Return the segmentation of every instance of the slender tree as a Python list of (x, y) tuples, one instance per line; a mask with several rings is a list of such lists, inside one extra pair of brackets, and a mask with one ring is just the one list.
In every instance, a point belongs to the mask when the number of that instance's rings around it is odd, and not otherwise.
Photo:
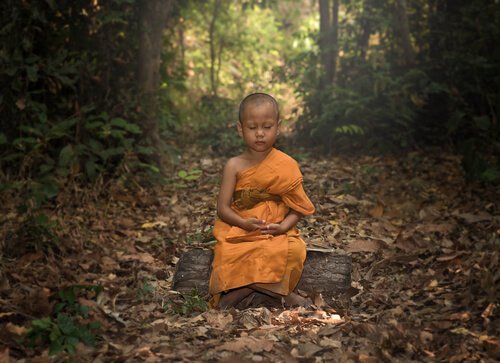
[(159, 102), (160, 72), (163, 32), (172, 13), (175, 0), (150, 0), (139, 2), (139, 47), (137, 80), (140, 93), (140, 100), (141, 110), (143, 114), (142, 122), (142, 128), (144, 132), (144, 138), (156, 149), (157, 153), (153, 158), (161, 168), (160, 156), (161, 142), (159, 135), (159, 122), (160, 106)]
[(396, 37), (399, 41), (399, 45), (403, 51), (405, 65), (413, 64), (415, 56), (415, 54), (411, 40), (409, 21), (407, 13), (407, 4), (406, 0), (397, 0), (395, 4), (394, 13), (395, 22), (394, 23)]
[(319, 47), (320, 45), (321, 58), (324, 74), (322, 78), (321, 85), (322, 88), (335, 82), (337, 67), (336, 68), (338, 53), (338, 26), (339, 0), (334, 0), (332, 5), (330, 8), (331, 0), (319, 0), (320, 24)]
[(222, 4), (222, 0), (215, 0), (214, 2), (212, 15), (210, 20), (209, 31), (210, 62), (210, 79), (211, 91), (212, 95), (217, 96), (218, 87), (218, 83), (222, 58), (223, 46), (224, 42), (223, 39), (219, 39), (219, 44), (217, 45), (216, 33), (216, 29), (217, 21), (220, 10)]

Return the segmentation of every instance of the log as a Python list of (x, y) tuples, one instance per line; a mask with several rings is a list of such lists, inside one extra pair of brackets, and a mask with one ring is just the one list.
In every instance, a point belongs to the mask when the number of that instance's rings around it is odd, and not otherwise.
[[(332, 297), (340, 294), (348, 289), (351, 284), (352, 261), (350, 256), (336, 253), (337, 252), (326, 250), (308, 250), (303, 272), (297, 288), (310, 294), (319, 293), (326, 297)], [(173, 278), (173, 289), (182, 293), (189, 293), (195, 289), (200, 295), (207, 295), (213, 255), (212, 250), (196, 248), (183, 253), (177, 263)]]

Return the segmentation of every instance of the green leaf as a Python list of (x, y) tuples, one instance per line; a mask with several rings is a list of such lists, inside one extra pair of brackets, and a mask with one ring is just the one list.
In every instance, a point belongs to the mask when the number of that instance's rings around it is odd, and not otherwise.
[(76, 302), (76, 298), (75, 287), (70, 287), (66, 288), (59, 290), (58, 294), (61, 299), (61, 300), (65, 301), (69, 304), (72, 305)]
[(113, 118), (109, 123), (113, 126), (120, 127), (132, 133), (137, 134), (142, 134), (142, 131), (140, 127), (134, 123), (130, 122), (127, 121), (122, 118)]
[(27, 77), (29, 81), (33, 82), (37, 82), (38, 80), (38, 67), (35, 65), (26, 68), (27, 73)]
[(77, 328), (76, 327), (74, 323), (72, 318), (65, 314), (60, 313), (62, 314), (58, 314), (57, 319), (57, 324), (63, 334), (68, 335), (70, 335), (74, 333)]
[(59, 190), (58, 186), (54, 183), (44, 183), (42, 187), (42, 191), (45, 197), (49, 199), (53, 198), (57, 196)]
[(94, 160), (89, 160), (85, 162), (85, 170), (87, 177), (91, 180), (95, 180), (95, 179), (97, 176), (97, 166)]
[(100, 121), (94, 121), (90, 122), (86, 122), (85, 124), (85, 128), (88, 130), (92, 130), (100, 127), (104, 125), (104, 122)]
[(72, 161), (74, 158), (74, 149), (72, 144), (69, 144), (62, 148), (59, 154), (59, 166), (65, 167), (69, 166)]
[(40, 319), (34, 320), (31, 322), (33, 328), (35, 328), (43, 330), (48, 330), (52, 325), (53, 324), (50, 318), (48, 317)]
[(491, 122), (489, 117), (487, 116), (480, 116), (478, 117), (474, 117), (474, 122), (476, 127), (484, 131), (488, 131), (490, 128)]
[(487, 182), (495, 182), (499, 180), (500, 180), (500, 170), (495, 168), (490, 167), (483, 171), (480, 175), (480, 180)]
[(49, 224), (49, 219), (47, 215), (43, 213), (40, 213), (34, 217), (34, 222), (38, 225), (42, 225), (44, 226)]
[(88, 324), (88, 328), (92, 330), (99, 329), (101, 328), (101, 323), (98, 321), (93, 321)]
[(64, 338), (60, 337), (59, 337), (56, 339), (52, 340), (52, 341), (49, 348), (49, 355), (53, 356), (63, 351), (63, 342)]
[(7, 142), (7, 138), (5, 134), (4, 133), (0, 133), (0, 145), (6, 144)]

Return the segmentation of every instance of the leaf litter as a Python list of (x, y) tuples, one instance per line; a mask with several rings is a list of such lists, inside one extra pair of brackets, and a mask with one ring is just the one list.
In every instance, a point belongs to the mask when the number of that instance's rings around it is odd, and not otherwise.
[[(215, 201), (224, 158), (209, 156), (195, 149), (185, 151), (179, 170), (202, 170), (201, 174), (192, 180), (175, 176), (169, 184), (147, 188), (116, 183), (90, 190), (70, 188), (59, 195), (54, 207), (44, 212), (59, 225), (54, 232), (59, 242), (41, 249), (25, 245), (19, 257), (2, 257), (0, 275), (0, 357), (2, 361), (64, 361), (68, 358), (63, 352), (52, 358), (43, 346), (27, 347), (19, 341), (29, 328), (31, 321), (48, 315), (54, 308), (58, 291), (64, 287), (78, 285), (102, 285), (99, 296), (79, 296), (80, 304), (90, 307), (90, 318), (102, 323), (95, 348), (79, 345), (71, 359), (76, 362), (245, 361), (294, 362), (492, 362), (500, 359), (500, 344), (498, 330), (500, 273), (498, 268), (500, 227), (499, 192), (494, 186), (465, 184), (458, 158), (440, 151), (418, 151), (396, 156), (343, 158), (323, 157), (301, 161), (307, 191), (317, 208), (316, 214), (300, 222), (301, 232), (311, 248), (344, 251), (353, 257), (352, 286), (344, 294), (327, 299), (315, 295), (313, 307), (286, 310), (274, 307), (206, 311), (205, 296), (184, 296), (171, 289), (175, 266), (182, 252), (194, 247), (210, 248), (213, 244), (212, 227), (215, 220)], [(24, 218), (16, 212), (16, 198), (3, 198), (1, 212), (6, 219), (0, 226), (0, 237), (16, 238), (11, 233)]]

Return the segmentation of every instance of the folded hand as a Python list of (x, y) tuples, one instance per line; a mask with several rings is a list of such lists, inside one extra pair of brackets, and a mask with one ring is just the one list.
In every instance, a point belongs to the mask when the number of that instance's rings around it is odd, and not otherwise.
[(262, 234), (264, 234), (277, 235), (286, 233), (286, 230), (283, 230), (283, 226), (280, 224), (273, 223), (265, 226), (260, 227)]

